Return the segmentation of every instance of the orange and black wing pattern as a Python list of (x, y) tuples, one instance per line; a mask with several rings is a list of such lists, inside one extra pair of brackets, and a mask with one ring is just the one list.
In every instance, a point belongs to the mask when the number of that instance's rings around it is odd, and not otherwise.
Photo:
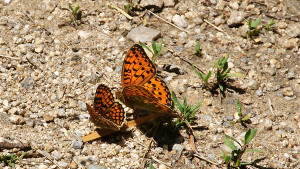
[(156, 73), (156, 69), (154, 65), (147, 55), (144, 50), (140, 45), (136, 44), (129, 49), (124, 59), (122, 70), (122, 88), (123, 88), (130, 85), (139, 85), (141, 86), (154, 77)]
[(121, 100), (129, 107), (135, 109), (139, 109), (146, 110), (154, 112), (162, 112), (166, 111), (170, 112), (171, 100), (171, 95), (166, 83), (157, 76), (156, 75), (156, 70), (155, 66), (149, 58), (142, 47), (136, 44), (130, 48), (125, 57), (122, 70), (122, 94), (123, 96)]
[(110, 90), (106, 85), (100, 84), (97, 89), (96, 92), (94, 102), (94, 108), (93, 108), (87, 104), (87, 108), (91, 117), (91, 119), (95, 124), (101, 128), (106, 129), (108, 129), (116, 131), (120, 130), (125, 120), (125, 113), (123, 108), (121, 104), (117, 102), (114, 102), (114, 98)]
[(125, 101), (127, 106), (132, 108), (135, 110), (146, 110), (151, 112), (160, 113), (171, 113), (172, 111), (169, 107), (160, 103), (158, 98), (156, 97), (149, 91), (143, 87), (141, 86), (132, 85), (123, 89), (123, 98)]
[(161, 104), (171, 107), (172, 103), (171, 95), (169, 90), (165, 82), (158, 77), (156, 75), (155, 77), (151, 79), (146, 83), (145, 83), (143, 87), (146, 89), (156, 97)]

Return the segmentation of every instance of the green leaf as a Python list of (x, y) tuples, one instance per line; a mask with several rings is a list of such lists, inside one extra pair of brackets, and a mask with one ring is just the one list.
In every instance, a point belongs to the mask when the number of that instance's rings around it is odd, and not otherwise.
[(227, 76), (236, 77), (245, 77), (245, 75), (240, 73), (228, 73)]
[(257, 18), (251, 25), (252, 28), (256, 28), (261, 21), (261, 18)]
[(237, 150), (237, 149), (233, 142), (228, 139), (225, 137), (224, 139), (224, 143), (230, 148), (233, 150)]
[(269, 26), (271, 26), (275, 24), (275, 23), (274, 19), (272, 19), (269, 24)]
[(251, 30), (252, 29), (251, 24), (252, 26), (252, 21), (254, 20), (250, 19), (249, 18), (248, 25), (248, 29)]
[(200, 51), (200, 42), (198, 40), (197, 43), (194, 49), (196, 53), (199, 53)]
[(252, 149), (248, 149), (244, 152), (254, 152), (261, 153), (266, 152), (264, 150), (260, 150)]
[(240, 163), (241, 166), (248, 165), (252, 165), (254, 163), (250, 162), (246, 162), (248, 163)]
[(210, 70), (204, 79), (205, 83), (208, 84), (208, 80), (211, 76), (211, 72)]
[(80, 9), (79, 4), (78, 2), (76, 8), (75, 6), (74, 14), (77, 14), (79, 9)]
[(71, 5), (69, 3), (68, 5), (69, 9), (72, 13), (73, 11), (73, 9)]
[(139, 44), (144, 48), (145, 48), (154, 55), (154, 54), (148, 46), (143, 43), (139, 41)]
[(149, 165), (148, 169), (149, 168), (150, 169), (154, 169), (153, 164), (152, 166), (152, 162), (150, 162)]
[(220, 84), (219, 83), (219, 87), (222, 92), (224, 89), (222, 85)]
[(249, 114), (243, 118), (242, 117), (242, 121), (246, 121), (250, 119), (252, 115), (250, 114)]
[(196, 109), (200, 107), (203, 101), (201, 101), (195, 105), (193, 107), (192, 106), (190, 111), (192, 112)]
[(173, 92), (175, 91), (172, 91), (171, 96), (173, 101), (175, 105), (180, 111), (180, 112), (184, 112), (182, 111), (184, 110), (177, 98), (175, 93)]
[(241, 147), (243, 146), (234, 138), (230, 136), (225, 134), (225, 137), (234, 141)]
[(158, 54), (157, 47), (154, 41), (152, 44), (152, 48), (154, 52), (154, 54)]
[(248, 129), (248, 130), (245, 135), (245, 142), (244, 140), (246, 146), (251, 140), (252, 140), (255, 135), (257, 131), (257, 129), (255, 129), (251, 131), (251, 129)]

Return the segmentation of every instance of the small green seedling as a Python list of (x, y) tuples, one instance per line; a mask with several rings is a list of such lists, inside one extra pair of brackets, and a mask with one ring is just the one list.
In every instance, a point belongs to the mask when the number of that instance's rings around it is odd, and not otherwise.
[(167, 49), (167, 47), (164, 47), (162, 46), (163, 40), (164, 39), (160, 38), (157, 43), (153, 42), (152, 41), (152, 46), (153, 52), (148, 46), (147, 47), (144, 43), (140, 42), (139, 43), (141, 46), (145, 48), (153, 54), (152, 60), (155, 65), (155, 63), (156, 59), (161, 55), (163, 51)]
[(123, 6), (125, 7), (124, 8), (125, 12), (129, 14), (132, 13), (132, 10), (134, 6), (134, 2), (131, 0), (127, 0), (127, 4)]
[[(219, 88), (222, 92), (224, 91), (225, 81), (227, 77), (244, 77), (244, 75), (240, 73), (229, 73), (231, 69), (227, 67), (229, 66), (228, 65), (227, 58), (228, 60), (228, 55), (225, 57), (223, 57), (219, 59), (218, 60), (215, 64), (214, 62), (214, 73), (216, 80), (216, 86), (217, 84)], [(207, 75), (199, 71), (192, 65), (193, 68), (197, 75), (204, 81), (207, 86), (209, 85), (208, 80), (211, 76), (211, 71), (208, 72)]]
[[(226, 164), (228, 169), (233, 168), (239, 168), (242, 166), (248, 165), (252, 165), (254, 163), (250, 162), (247, 163), (241, 162), (242, 158), (242, 155), (246, 152), (260, 152), (258, 153), (264, 152), (263, 150), (247, 149), (248, 145), (250, 142), (254, 137), (257, 131), (257, 129), (251, 130), (252, 129), (248, 129), (245, 135), (244, 139), (244, 143), (243, 145), (234, 138), (227, 135), (225, 135), (224, 139), (224, 143), (232, 150), (230, 155), (226, 155), (225, 151), (222, 150), (223, 154), (223, 158)], [(235, 142), (238, 144), (240, 148), (237, 148), (234, 143)]]
[(201, 54), (202, 50), (200, 47), (200, 43), (198, 40), (197, 43), (194, 49), (195, 51), (196, 56), (201, 57), (202, 56), (202, 52)]
[(77, 27), (81, 22), (82, 13), (83, 12), (79, 11), (80, 7), (78, 2), (77, 5), (74, 9), (69, 3), (68, 7), (71, 13), (72, 14), (70, 18), (70, 22), (76, 25)]
[(261, 18), (257, 18), (254, 22), (251, 18), (248, 22), (248, 32), (247, 30), (248, 37), (256, 36), (260, 33), (262, 29), (264, 29), (268, 31), (271, 31), (272, 30), (271, 26), (275, 24), (274, 19), (272, 19), (268, 25), (263, 25), (260, 27), (258, 27), (259, 23), (261, 22)]
[(208, 85), (208, 79), (209, 79), (211, 75), (211, 71), (209, 71), (207, 75), (206, 75), (199, 71), (193, 66), (195, 65), (192, 65), (193, 68), (196, 73), (200, 78), (201, 79), (205, 82), (206, 85)]
[(20, 156), (19, 157), (15, 154), (8, 154), (1, 156), (0, 157), (0, 163), (2, 163), (2, 162), (6, 165), (8, 165), (13, 168), (15, 168), (15, 164), (17, 163), (21, 163), (22, 158), (28, 153), (25, 152)]
[(200, 107), (200, 106), (202, 103), (202, 101), (192, 107), (191, 106), (187, 104), (186, 98), (185, 97), (183, 103), (180, 103), (177, 98), (175, 93), (172, 90), (172, 94), (171, 94), (173, 102), (174, 102), (175, 106), (179, 109), (181, 117), (182, 118), (178, 118), (175, 123), (176, 127), (178, 127), (178, 128), (184, 125), (184, 124), (188, 125), (196, 120), (195, 113), (199, 111)]
[(154, 169), (153, 164), (152, 166), (152, 162), (150, 162), (149, 165), (148, 169)]
[(238, 73), (229, 73), (231, 69), (232, 68), (228, 68), (228, 64), (227, 60), (229, 56), (228, 54), (226, 57), (221, 57), (214, 65), (215, 71), (215, 75), (219, 88), (222, 92), (224, 91), (225, 79), (228, 77), (242, 77), (245, 75)]
[(275, 24), (275, 22), (273, 18), (268, 25), (263, 25), (264, 28), (268, 31), (272, 31), (273, 29), (271, 26)]
[(241, 123), (243, 126), (244, 122), (248, 121), (251, 117), (251, 114), (249, 114), (246, 116), (243, 115), (241, 110), (242, 108), (241, 109), (241, 105), (238, 98), (236, 101), (236, 108), (238, 113), (239, 119), (233, 122), (231, 122), (232, 124)]

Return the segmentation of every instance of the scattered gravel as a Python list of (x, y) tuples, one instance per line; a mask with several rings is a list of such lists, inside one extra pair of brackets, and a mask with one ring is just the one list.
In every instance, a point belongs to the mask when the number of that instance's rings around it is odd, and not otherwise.
[[(248, 148), (264, 150), (269, 153), (246, 153), (243, 157), (243, 161), (252, 162), (258, 159), (263, 159), (256, 164), (266, 168), (300, 168), (300, 158), (299, 154), (300, 144), (299, 136), (300, 122), (300, 84), (299, 15), (300, 4), (297, 0), (281, 2), (273, 1), (186, 1), (164, 0), (151, 1), (143, 0), (138, 9), (131, 14), (134, 19), (130, 20), (116, 10), (107, 6), (106, 2), (98, 1), (79, 1), (82, 12), (82, 23), (77, 26), (69, 24), (71, 14), (65, 2), (46, 0), (14, 1), (6, 0), (0, 2), (0, 143), (30, 144), (32, 150), (27, 151), (30, 156), (23, 159), (21, 164), (16, 164), (16, 168), (87, 168), (91, 169), (114, 168), (147, 168), (152, 161), (154, 168), (224, 168), (222, 150), (229, 150), (223, 143), (225, 133), (242, 141), (247, 129), (238, 124), (230, 124), (237, 116), (235, 100), (240, 98), (243, 114), (252, 114), (248, 128), (259, 130)], [(90, 122), (85, 103), (92, 104), (96, 88), (101, 83), (108, 85), (115, 91), (121, 87), (121, 72), (123, 59), (127, 51), (134, 43), (143, 42), (151, 46), (150, 42), (161, 37), (167, 49), (157, 60), (158, 75), (165, 79), (170, 89), (175, 92), (180, 101), (186, 97), (189, 104), (194, 105), (200, 101), (204, 101), (196, 115), (195, 132), (196, 146), (200, 155), (220, 165), (215, 165), (192, 157), (189, 138), (185, 130), (174, 131), (168, 128), (165, 120), (155, 135), (149, 152), (147, 146), (159, 121), (148, 123), (127, 131), (122, 131), (88, 143), (83, 143), (81, 137), (94, 132), (97, 126)], [(229, 55), (229, 66), (232, 72), (244, 73), (245, 78), (230, 78), (228, 82), (229, 86), (225, 93), (226, 97), (221, 99), (218, 91), (211, 93), (187, 62), (183, 61), (180, 57), (191, 63), (206, 73), (211, 70), (219, 57)], [(259, 17), (263, 20), (261, 24), (267, 25), (274, 18), (273, 31), (262, 30), (258, 37), (247, 38), (248, 21)], [(167, 21), (187, 31), (180, 30), (148, 13), (143, 13), (148, 8)], [(23, 152), (18, 148), (3, 150), (0, 155)], [(200, 41), (201, 57), (195, 55), (194, 46)], [(122, 1), (112, 1), (121, 9), (128, 2)], [(217, 30), (212, 24), (224, 31)], [(1, 163), (0, 168), (6, 167)], [(129, 112), (129, 108), (124, 109)]]

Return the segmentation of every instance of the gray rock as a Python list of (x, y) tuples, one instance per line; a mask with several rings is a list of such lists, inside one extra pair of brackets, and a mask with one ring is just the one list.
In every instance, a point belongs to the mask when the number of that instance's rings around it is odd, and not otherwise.
[(230, 127), (231, 125), (232, 124), (228, 121), (224, 121), (226, 122), (223, 122), (223, 126), (226, 127)]
[(22, 116), (18, 115), (11, 115), (9, 119), (11, 122), (12, 123), (17, 125), (21, 125), (25, 123), (24, 118)]
[(259, 97), (263, 95), (263, 91), (260, 89), (256, 90), (257, 97), (258, 95)]
[(164, 7), (174, 7), (175, 5), (175, 0), (164, 0)]
[(174, 149), (177, 153), (181, 153), (182, 149), (183, 151), (183, 146), (180, 144), (174, 144), (172, 148), (173, 151)]
[(161, 37), (161, 32), (157, 30), (152, 29), (147, 27), (141, 26), (134, 28), (128, 33), (127, 38), (128, 38), (136, 43), (140, 42), (139, 41), (144, 43), (147, 42), (151, 42)]
[(233, 10), (237, 10), (239, 7), (239, 6), (238, 2), (234, 1), (230, 1), (229, 4), (230, 8), (235, 9)]
[(79, 100), (78, 103), (79, 108), (84, 111), (86, 111), (87, 110), (86, 105), (87, 104), (83, 101)]
[(264, 129), (267, 130), (272, 130), (273, 122), (269, 119), (265, 119), (264, 124)]
[(243, 19), (244, 21), (245, 13), (241, 11), (232, 11), (230, 16), (228, 20), (227, 21), (228, 26), (231, 27), (232, 27), (242, 24)]
[(108, 168), (103, 166), (91, 164), (86, 168), (91, 169), (106, 169)]
[(248, 84), (248, 88), (251, 90), (257, 90), (259, 86), (258, 82), (255, 80), (250, 80)]
[(184, 28), (186, 28), (188, 25), (186, 19), (185, 21), (185, 16), (181, 15), (181, 16), (177, 14), (173, 16), (172, 21), (174, 23), (178, 26)]
[(34, 81), (32, 77), (28, 77), (24, 79), (21, 84), (22, 84), (22, 86), (28, 90), (32, 89), (34, 84)]
[(283, 88), (282, 91), (283, 96), (285, 96), (292, 97), (294, 94), (293, 89), (290, 87), (285, 87), (287, 88)]
[(64, 168), (68, 167), (69, 163), (63, 161), (59, 161), (58, 164), (59, 166)]
[(76, 149), (81, 149), (83, 145), (83, 142), (81, 141), (73, 141), (73, 148)]
[(164, 3), (164, 1), (162, 0), (141, 0), (139, 4), (142, 8), (147, 9), (154, 9), (154, 11), (158, 11), (159, 10), (163, 7)]
[(295, 94), (294, 96), (290, 97), (286, 96), (283, 98), (288, 101), (291, 100), (293, 100), (297, 98)]
[(82, 113), (79, 117), (80, 120), (89, 119), (90, 117), (91, 116), (87, 113), (83, 114)]
[(183, 52), (184, 50), (184, 46), (177, 46), (173, 48), (175, 51), (176, 52)]
[(44, 118), (45, 122), (50, 122), (54, 120), (54, 117), (53, 116), (49, 114), (45, 114), (44, 116), (43, 114), (43, 120)]
[(269, 67), (271, 68), (266, 68), (266, 70), (265, 71), (272, 76), (274, 76), (276, 73), (276, 69), (273, 67)]
[(289, 80), (296, 78), (295, 77), (295, 73), (294, 69), (290, 69), (292, 70), (289, 70), (287, 77)]

